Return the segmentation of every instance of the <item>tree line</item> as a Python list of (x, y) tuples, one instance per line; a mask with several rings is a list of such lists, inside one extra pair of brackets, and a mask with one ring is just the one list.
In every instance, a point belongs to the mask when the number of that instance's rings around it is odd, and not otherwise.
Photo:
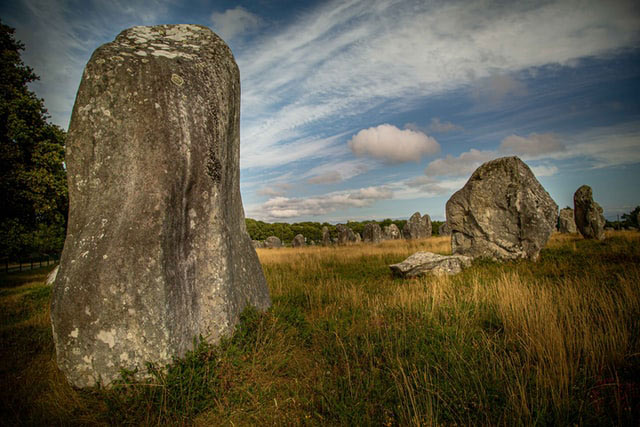
[[(323, 227), (327, 227), (332, 238), (337, 237), (336, 225), (325, 222), (302, 222), (289, 224), (283, 222), (269, 223), (249, 218), (246, 218), (246, 228), (252, 240), (262, 241), (271, 236), (275, 236), (284, 242), (291, 242), (297, 234), (301, 234), (309, 240), (320, 242), (322, 239), (322, 231)], [(401, 231), (408, 220), (399, 220), (385, 219), (381, 221), (368, 220), (364, 221), (348, 221), (345, 225), (349, 227), (356, 233), (362, 234), (366, 224), (374, 222), (379, 224), (382, 229), (394, 223)], [(443, 222), (439, 221), (432, 221), (432, 235), (438, 235), (438, 231)]]

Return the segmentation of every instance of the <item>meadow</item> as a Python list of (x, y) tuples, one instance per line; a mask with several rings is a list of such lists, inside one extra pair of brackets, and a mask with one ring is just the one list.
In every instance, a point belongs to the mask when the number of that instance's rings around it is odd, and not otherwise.
[(608, 232), (605, 242), (588, 241), (576, 236), (554, 234), (537, 262), (519, 261), (501, 263), (480, 259), (458, 276), (403, 280), (391, 276), (388, 266), (419, 250), (449, 253), (449, 239), (436, 237), (418, 241), (387, 241), (377, 245), (267, 249), (258, 250), (274, 303), (266, 314), (246, 309), (234, 335), (214, 346), (205, 343), (166, 369), (148, 366), (154, 376), (146, 381), (136, 381), (128, 374), (112, 389), (74, 390), (56, 368), (49, 316), (50, 287), (43, 284), (49, 268), (0, 276), (0, 424), (257, 425), (471, 425), (637, 425), (640, 405), (640, 232)]

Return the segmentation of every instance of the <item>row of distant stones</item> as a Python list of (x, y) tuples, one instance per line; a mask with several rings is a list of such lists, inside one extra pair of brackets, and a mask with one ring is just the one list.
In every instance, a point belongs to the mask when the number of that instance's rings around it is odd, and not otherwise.
[[(355, 232), (348, 226), (341, 224), (336, 225), (337, 237), (332, 238), (328, 229), (325, 225), (322, 230), (322, 240), (318, 242), (311, 240), (308, 241), (302, 234), (297, 234), (293, 239), (291, 243), (291, 247), (302, 247), (308, 245), (312, 246), (317, 245), (327, 246), (336, 245), (345, 245), (362, 242), (375, 244), (387, 240), (397, 240), (403, 238), (408, 240), (425, 238), (432, 236), (432, 222), (428, 214), (422, 215), (417, 211), (407, 222), (401, 231), (395, 224), (391, 224), (383, 228), (378, 224), (374, 222), (366, 224), (361, 235)], [(255, 248), (278, 248), (283, 247), (283, 242), (276, 236), (271, 236), (263, 241), (255, 240), (252, 241)], [(447, 227), (443, 225), (440, 230), (440, 235), (446, 235), (451, 234)]]

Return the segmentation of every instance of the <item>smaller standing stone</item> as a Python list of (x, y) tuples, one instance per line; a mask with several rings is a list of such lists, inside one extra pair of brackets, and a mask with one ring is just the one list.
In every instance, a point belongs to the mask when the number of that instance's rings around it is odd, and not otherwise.
[(252, 244), (254, 248), (264, 248), (264, 243), (262, 241), (256, 240), (252, 240)]
[(342, 224), (338, 224), (336, 227), (336, 231), (338, 232), (338, 245), (344, 245), (357, 242), (357, 238), (355, 234), (352, 229)]
[(385, 241), (386, 240), (393, 240), (400, 239), (402, 235), (397, 225), (392, 223), (388, 226), (385, 226), (383, 232)]
[(329, 232), (328, 227), (324, 226), (322, 229), (322, 246), (329, 246), (332, 244), (331, 237)]
[(577, 233), (577, 229), (575, 221), (574, 211), (570, 208), (565, 208), (560, 210), (559, 214), (558, 225), (558, 231), (561, 233), (571, 233), (569, 234)]
[(302, 247), (306, 246), (306, 241), (305, 237), (301, 234), (297, 234), (292, 241), (292, 247)]
[(439, 236), (450, 236), (451, 234), (451, 229), (448, 223), (446, 222), (444, 222), (439, 228), (438, 232)]
[(462, 269), (471, 265), (472, 259), (471, 257), (460, 255), (441, 255), (429, 252), (416, 252), (399, 264), (393, 264), (389, 266), (394, 276), (408, 278), (415, 277), (431, 273), (437, 275), (449, 274), (450, 275), (460, 273)]
[(593, 200), (592, 189), (588, 185), (583, 185), (574, 193), (574, 206), (575, 222), (578, 230), (586, 239), (592, 239), (603, 240), (605, 237), (604, 233), (605, 219), (603, 214), (603, 210), (598, 203)]
[(420, 212), (415, 212), (407, 222), (403, 228), (403, 235), (405, 239), (419, 239), (424, 238), (431, 237), (432, 227), (430, 216), (426, 214), (423, 216), (421, 216)]
[(376, 244), (381, 242), (383, 237), (381, 228), (378, 223), (373, 222), (365, 225), (363, 232), (363, 241), (368, 243), (372, 243)]
[(265, 240), (264, 245), (264, 247), (269, 249), (274, 248), (280, 248), (282, 247), (282, 243), (280, 239), (278, 237), (274, 236), (270, 236)]

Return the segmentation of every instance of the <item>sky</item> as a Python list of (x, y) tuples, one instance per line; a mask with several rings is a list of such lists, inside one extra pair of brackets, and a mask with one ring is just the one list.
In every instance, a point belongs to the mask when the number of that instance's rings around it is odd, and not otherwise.
[(640, 3), (634, 0), (478, 1), (341, 0), (337, 1), (258, 0), (243, 2), (194, 0), (14, 0), (0, 3), (0, 20), (16, 29), (16, 37), (26, 43), (23, 59), (41, 78), (30, 87), (44, 100), (53, 122), (66, 129), (85, 63), (97, 46), (112, 41), (121, 30), (137, 25), (192, 23), (208, 26), (225, 40), (233, 52), (241, 73), (241, 189), (246, 216), (270, 222), (328, 221), (408, 218), (414, 212), (428, 213), (434, 220), (445, 220), (445, 203), (479, 165), (497, 157), (516, 155), (526, 162), (560, 208), (573, 205), (573, 192), (583, 184), (590, 185), (608, 220), (640, 206)]

